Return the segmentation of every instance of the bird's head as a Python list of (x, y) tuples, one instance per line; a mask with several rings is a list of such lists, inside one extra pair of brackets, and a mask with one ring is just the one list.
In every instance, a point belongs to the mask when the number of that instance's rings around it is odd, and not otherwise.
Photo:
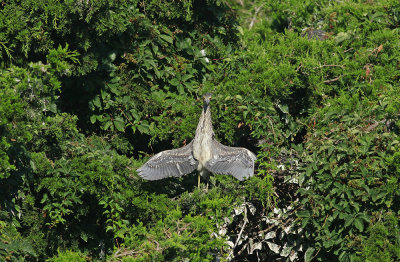
[(203, 96), (204, 102), (205, 107), (206, 105), (208, 106), (210, 102), (212, 94), (211, 96), (211, 93), (205, 93)]

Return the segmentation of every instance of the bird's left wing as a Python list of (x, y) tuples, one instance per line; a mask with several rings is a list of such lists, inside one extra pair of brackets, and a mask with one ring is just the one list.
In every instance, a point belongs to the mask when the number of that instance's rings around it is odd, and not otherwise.
[(139, 176), (147, 180), (157, 180), (162, 179), (168, 177), (178, 177), (193, 172), (197, 167), (198, 161), (193, 158), (192, 147), (193, 141), (187, 145), (183, 147), (176, 149), (163, 151), (157, 154), (152, 157), (141, 167), (137, 171)]
[(256, 156), (250, 151), (248, 149), (236, 147), (230, 147), (223, 145), (214, 139), (212, 143), (213, 153), (213, 157), (206, 163), (205, 168), (214, 173), (219, 174), (231, 175), (241, 181), (254, 175), (254, 161), (256, 160)]

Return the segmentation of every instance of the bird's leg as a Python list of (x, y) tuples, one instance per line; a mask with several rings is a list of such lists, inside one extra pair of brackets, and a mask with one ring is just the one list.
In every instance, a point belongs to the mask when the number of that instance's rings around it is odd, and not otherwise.
[(201, 176), (199, 172), (198, 177), (198, 187), (200, 190), (200, 178)]

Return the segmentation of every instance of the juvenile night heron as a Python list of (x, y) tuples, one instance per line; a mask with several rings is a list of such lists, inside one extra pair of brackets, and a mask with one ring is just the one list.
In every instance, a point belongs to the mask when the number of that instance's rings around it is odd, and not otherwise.
[(210, 106), (211, 93), (207, 93), (203, 96), (204, 100), (203, 109), (199, 121), (194, 138), (190, 143), (183, 147), (176, 149), (163, 151), (155, 155), (151, 158), (141, 167), (137, 170), (139, 176), (147, 180), (157, 180), (169, 177), (179, 177), (191, 173), (196, 169), (199, 171), (198, 182), (198, 186), (200, 186), (200, 176), (206, 177), (210, 172), (220, 174), (231, 175), (241, 181), (246, 178), (253, 176), (254, 172), (254, 163), (256, 156), (250, 151), (244, 148), (234, 147), (230, 147), (223, 145), (216, 140), (212, 125)]

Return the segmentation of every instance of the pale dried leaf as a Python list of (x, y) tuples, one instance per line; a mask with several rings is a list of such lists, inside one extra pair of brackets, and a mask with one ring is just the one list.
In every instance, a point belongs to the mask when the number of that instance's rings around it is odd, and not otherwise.
[(276, 237), (276, 232), (274, 231), (270, 231), (272, 232), (268, 232), (265, 236), (266, 241), (267, 239), (271, 239)]
[(270, 242), (266, 242), (270, 250), (277, 254), (279, 254), (280, 246), (274, 243)]

